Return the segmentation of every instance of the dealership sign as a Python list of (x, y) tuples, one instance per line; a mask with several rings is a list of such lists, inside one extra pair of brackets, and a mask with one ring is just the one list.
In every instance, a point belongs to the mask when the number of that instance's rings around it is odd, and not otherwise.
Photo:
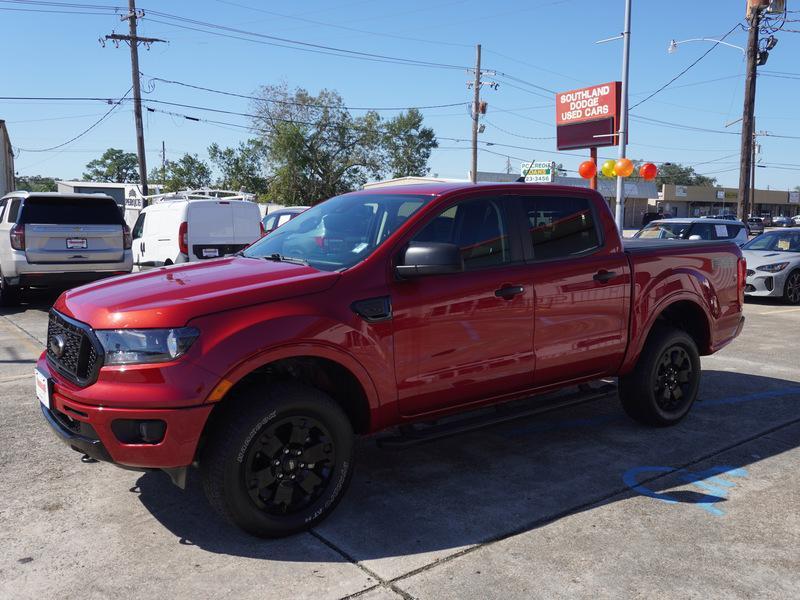
[(621, 98), (621, 84), (617, 81), (556, 94), (557, 146), (558, 150), (608, 146), (618, 144), (619, 110)]
[(551, 161), (549, 162), (527, 162), (521, 164), (521, 174), (525, 179), (526, 183), (552, 183), (555, 169), (555, 163)]

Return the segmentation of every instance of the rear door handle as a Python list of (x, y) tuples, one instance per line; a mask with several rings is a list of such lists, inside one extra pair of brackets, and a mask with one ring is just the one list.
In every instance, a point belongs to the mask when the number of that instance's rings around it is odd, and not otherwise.
[(497, 297), (509, 300), (518, 295), (524, 293), (524, 287), (517, 285), (518, 286), (509, 285), (496, 290), (493, 294)]
[(607, 282), (617, 276), (617, 273), (613, 271), (599, 270), (593, 277), (594, 280), (603, 283)]

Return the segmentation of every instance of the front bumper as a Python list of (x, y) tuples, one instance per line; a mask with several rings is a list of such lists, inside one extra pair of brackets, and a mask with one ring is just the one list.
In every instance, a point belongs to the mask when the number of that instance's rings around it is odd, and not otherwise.
[[(95, 459), (114, 463), (124, 467), (146, 469), (152, 468), (174, 469), (190, 465), (194, 460), (199, 439), (214, 404), (169, 409), (110, 406), (83, 403), (61, 392), (69, 387), (71, 396), (75, 396), (74, 388), (57, 373), (50, 369), (44, 354), (38, 361), (37, 368), (47, 377), (53, 381), (50, 408), (42, 407), (43, 416), (57, 436), (68, 446)], [(121, 420), (144, 421), (163, 421), (166, 426), (162, 439), (156, 443), (127, 443), (119, 438), (112, 427), (113, 423)]]
[(781, 272), (773, 273), (748, 269), (748, 274), (746, 278), (745, 295), (757, 297), (779, 297), (783, 295), (785, 273)]

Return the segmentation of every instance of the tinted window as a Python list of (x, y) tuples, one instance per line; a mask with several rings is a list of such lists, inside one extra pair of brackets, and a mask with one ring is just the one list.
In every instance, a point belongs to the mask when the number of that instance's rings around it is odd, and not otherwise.
[(500, 203), (494, 198), (481, 198), (460, 203), (444, 211), (426, 225), (414, 238), (413, 242), (434, 242), (456, 244), (460, 249), (466, 270), (477, 269), (501, 265), (510, 262), (510, 246), (507, 221)]
[(264, 218), (263, 222), (265, 230), (270, 231), (275, 228), (275, 221), (277, 220), (277, 216), (271, 215)]
[(132, 230), (132, 239), (137, 239), (142, 237), (146, 213), (140, 213), (134, 226)]
[(530, 236), (533, 247), (534, 259), (539, 260), (573, 256), (588, 252), (600, 246), (599, 238), (589, 200), (580, 198), (558, 197), (527, 197), (522, 199), (524, 209), (527, 213)]
[(652, 222), (634, 235), (635, 238), (650, 239), (672, 239), (688, 237), (687, 233), (691, 223), (681, 222)]
[(2, 222), (4, 214), (5, 214), (6, 200), (0, 200), (0, 222)]
[(20, 207), (21, 200), (18, 197), (10, 201), (8, 216), (8, 223), (16, 223)]
[(51, 224), (101, 225), (106, 224), (122, 224), (121, 214), (115, 202), (109, 199), (44, 197), (30, 197), (25, 200), (20, 222), (24, 223)]
[(730, 238), (736, 238), (744, 227), (737, 225), (727, 225), (727, 230), (729, 239)]
[[(715, 225), (710, 224), (706, 223), (695, 223), (691, 228), (690, 232), (690, 236), (698, 236), (704, 240), (709, 240), (716, 239), (714, 233)], [(725, 225), (719, 225), (719, 227), (725, 228)]]

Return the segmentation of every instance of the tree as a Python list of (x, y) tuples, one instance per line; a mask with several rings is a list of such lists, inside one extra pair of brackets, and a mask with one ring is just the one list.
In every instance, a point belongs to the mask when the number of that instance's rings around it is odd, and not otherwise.
[(151, 181), (160, 181), (164, 186), (164, 191), (173, 192), (188, 189), (201, 188), (209, 186), (211, 182), (211, 170), (208, 164), (200, 159), (196, 154), (192, 155), (187, 153), (176, 161), (166, 161), (163, 178), (161, 168), (153, 169), (150, 175)]
[(57, 186), (56, 181), (54, 178), (35, 175), (33, 176), (21, 176), (16, 178), (16, 190), (23, 190), (33, 192), (53, 192), (57, 191)]
[(379, 178), (384, 171), (380, 117), (373, 111), (359, 117), (351, 116), (338, 93), (323, 89), (316, 97), (299, 88), (290, 93), (285, 85), (262, 87), (258, 93), (260, 99), (255, 102), (254, 109), (257, 115), (253, 122), (264, 144), (269, 180), (269, 199), (288, 205), (312, 204), (329, 197), (361, 187), (370, 177)]
[(678, 163), (663, 163), (659, 168), (658, 174), (655, 181), (659, 186), (663, 184), (690, 185), (712, 187), (716, 184), (716, 178), (709, 177), (696, 173), (693, 167), (689, 166), (685, 166)]
[(139, 182), (138, 165), (138, 160), (135, 153), (127, 153), (120, 149), (110, 148), (105, 151), (101, 157), (90, 162), (86, 166), (87, 171), (83, 175), (83, 180), (88, 181), (126, 183), (134, 183)]
[(209, 158), (221, 173), (222, 177), (219, 181), (219, 185), (224, 188), (234, 190), (244, 190), (258, 194), (265, 194), (268, 190), (268, 179), (265, 172), (266, 152), (263, 141), (256, 139), (251, 139), (239, 144), (238, 148), (222, 148), (215, 143), (208, 147)]
[(432, 150), (438, 146), (433, 129), (422, 126), (423, 117), (419, 110), (412, 108), (388, 121), (384, 127), (383, 142), (387, 165), (391, 177), (420, 176), (427, 175), (430, 170), (427, 164)]

